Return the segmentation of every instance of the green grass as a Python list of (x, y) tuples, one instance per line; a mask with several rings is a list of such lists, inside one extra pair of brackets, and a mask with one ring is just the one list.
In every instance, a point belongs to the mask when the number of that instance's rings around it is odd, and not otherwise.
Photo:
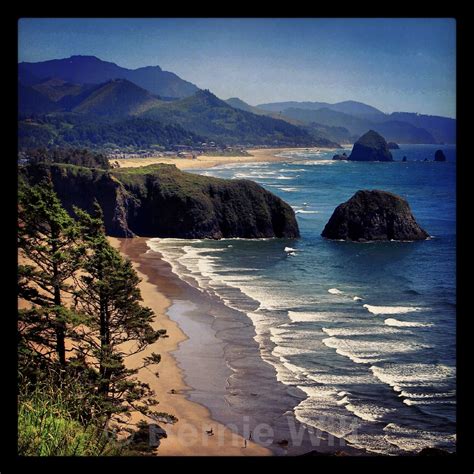
[[(23, 386), (19, 397), (18, 412), (18, 455), (23, 456), (91, 456), (124, 454), (124, 449), (116, 442), (106, 436), (105, 432), (97, 421), (89, 422), (82, 424), (72, 415), (70, 404), (71, 393), (66, 393), (66, 389), (42, 383), (32, 390), (28, 391)], [(68, 387), (71, 391), (75, 387)]]

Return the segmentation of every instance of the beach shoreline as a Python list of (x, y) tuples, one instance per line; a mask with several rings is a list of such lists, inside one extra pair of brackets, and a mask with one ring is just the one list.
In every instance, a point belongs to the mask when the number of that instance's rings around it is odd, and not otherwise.
[[(177, 416), (180, 420), (174, 425), (162, 425), (169, 437), (162, 440), (157, 454), (168, 456), (235, 456), (300, 455), (314, 451), (329, 455), (339, 452), (360, 456), (360, 451), (349, 446), (343, 440), (322, 431), (309, 428), (296, 419), (293, 408), (307, 396), (294, 387), (289, 387), (278, 380), (274, 367), (262, 359), (253, 324), (245, 313), (230, 308), (218, 299), (204, 294), (186, 279), (177, 275), (167, 259), (150, 245), (149, 238), (136, 237), (132, 239), (109, 238), (112, 244), (131, 260), (141, 279), (140, 287), (144, 304), (152, 308), (156, 315), (153, 327), (166, 329), (169, 337), (157, 342), (131, 362), (130, 367), (138, 366), (141, 359), (153, 351), (162, 355), (162, 361), (157, 368), (161, 378), (156, 379), (150, 371), (140, 371), (138, 378), (150, 385), (159, 401), (158, 410)], [(205, 432), (211, 428), (217, 436), (210, 437)]]
[(118, 162), (120, 168), (129, 168), (146, 166), (154, 164), (175, 164), (177, 168), (182, 170), (193, 169), (210, 168), (221, 165), (230, 164), (241, 164), (265, 162), (280, 162), (292, 160), (289, 157), (277, 156), (282, 153), (296, 152), (340, 150), (337, 148), (311, 147), (306, 147), (302, 148), (270, 148), (252, 149), (248, 150), (250, 154), (249, 156), (214, 156), (200, 155), (195, 158), (172, 158), (160, 157), (138, 158), (132, 158), (110, 159), (111, 163)]
[[(175, 416), (179, 419), (174, 425), (168, 424), (163, 425), (168, 437), (161, 439), (157, 452), (158, 456), (264, 456), (273, 454), (270, 450), (235, 433), (221, 423), (215, 421), (206, 407), (189, 399), (188, 394), (192, 388), (185, 382), (182, 369), (178, 365), (174, 354), (180, 344), (187, 340), (188, 336), (183, 332), (178, 324), (169, 317), (168, 312), (172, 304), (172, 298), (178, 298), (181, 292), (179, 285), (172, 277), (163, 274), (166, 263), (162, 261), (157, 253), (147, 253), (146, 238), (121, 239), (109, 237), (110, 243), (126, 257), (130, 259), (141, 280), (140, 287), (144, 305), (149, 307), (155, 312), (154, 328), (167, 329), (167, 338), (161, 339), (136, 356), (130, 358), (130, 367), (138, 366), (142, 358), (152, 352), (160, 353), (161, 361), (157, 368), (160, 377), (148, 370), (141, 370), (137, 376), (141, 381), (149, 384), (159, 402), (158, 410)], [(213, 432), (211, 436), (206, 432), (212, 428)]]

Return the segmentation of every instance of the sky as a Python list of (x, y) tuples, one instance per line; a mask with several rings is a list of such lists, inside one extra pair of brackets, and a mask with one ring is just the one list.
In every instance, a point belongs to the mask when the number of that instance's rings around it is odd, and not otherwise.
[(92, 55), (130, 69), (157, 65), (204, 89), (208, 89), (221, 98), (238, 97), (252, 105), (268, 102), (290, 101), (322, 101), (332, 103), (347, 100), (364, 102), (388, 113), (399, 111), (456, 117), (456, 26), (454, 19), (250, 19), (246, 18), (220, 19), (174, 18), (158, 19), (34, 19), (24, 18), (19, 21), (18, 61), (35, 62), (78, 55)]

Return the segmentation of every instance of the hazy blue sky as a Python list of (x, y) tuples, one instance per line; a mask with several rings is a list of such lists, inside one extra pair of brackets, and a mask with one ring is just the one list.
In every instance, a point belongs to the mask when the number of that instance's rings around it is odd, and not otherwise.
[(357, 100), (375, 106), (386, 112), (406, 111), (455, 117), (455, 49), (455, 21), (451, 19), (21, 19), (19, 26), (19, 60), (32, 62), (66, 57), (77, 54), (92, 55), (128, 68), (158, 65), (203, 88), (209, 89), (221, 98), (238, 97), (253, 105), (265, 102), (293, 100), (328, 101)]

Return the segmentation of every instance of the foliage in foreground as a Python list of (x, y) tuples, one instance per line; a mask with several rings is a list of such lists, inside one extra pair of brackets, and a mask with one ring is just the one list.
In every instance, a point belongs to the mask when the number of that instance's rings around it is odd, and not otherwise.
[[(18, 295), (29, 306), (20, 310), (18, 316), (18, 373), (19, 377), (18, 448), (20, 455), (53, 456), (74, 455), (141, 454), (152, 453), (157, 446), (145, 441), (147, 428), (160, 438), (167, 434), (156, 422), (167, 423), (176, 421), (175, 417), (150, 408), (158, 403), (151, 388), (133, 376), (142, 368), (160, 363), (160, 354), (150, 353), (139, 368), (131, 369), (124, 364), (127, 358), (142, 351), (161, 337), (166, 337), (166, 331), (152, 328), (153, 311), (141, 305), (139, 279), (130, 261), (126, 260), (110, 244), (105, 233), (101, 208), (96, 204), (94, 217), (76, 208), (76, 219), (69, 216), (62, 206), (49, 180), (33, 186), (20, 182), (19, 198), (19, 225), (18, 240), (21, 262), (19, 266)], [(128, 423), (133, 412), (152, 420), (154, 424), (142, 422), (135, 426)], [(122, 440), (113, 444), (116, 434)]]
[[(22, 380), (19, 386), (20, 390), (18, 408), (18, 454), (22, 456), (89, 456), (126, 454), (125, 447), (117, 443), (103, 428), (96, 420), (90, 420), (84, 423), (80, 422), (75, 412), (83, 406), (88, 395), (84, 388), (71, 378), (65, 379), (59, 387), (53, 377), (48, 377), (35, 384)], [(74, 404), (76, 409), (71, 409)]]

